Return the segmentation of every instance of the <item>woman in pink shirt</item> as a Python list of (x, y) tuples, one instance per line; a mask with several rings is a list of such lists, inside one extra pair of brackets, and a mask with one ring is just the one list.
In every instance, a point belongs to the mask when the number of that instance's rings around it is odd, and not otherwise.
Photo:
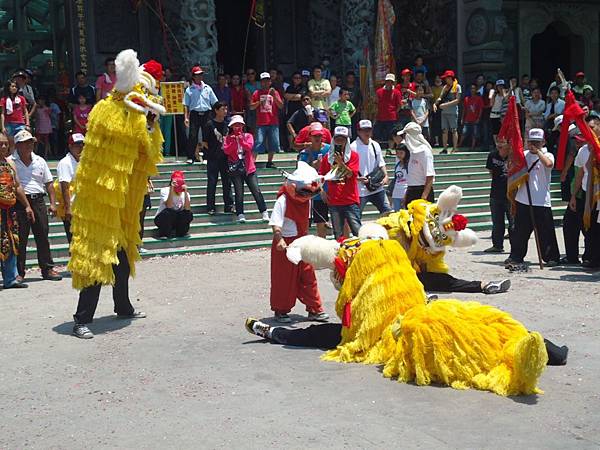
[(35, 133), (39, 144), (38, 149), (38, 154), (44, 158), (47, 158), (48, 154), (48, 149), (50, 146), (50, 135), (52, 134), (51, 113), (50, 107), (48, 106), (44, 97), (39, 97), (37, 101), (38, 105), (35, 111), (36, 117), (36, 126)]
[(86, 98), (83, 94), (78, 97), (78, 103), (73, 109), (74, 129), (74, 133), (80, 133), (85, 135), (87, 128), (88, 117), (91, 110), (92, 106), (86, 103)]
[(238, 222), (242, 223), (246, 222), (244, 211), (244, 183), (247, 185), (255, 200), (263, 221), (269, 221), (269, 217), (264, 199), (258, 185), (258, 179), (256, 173), (256, 168), (252, 152), (254, 144), (253, 135), (244, 131), (245, 123), (243, 117), (235, 114), (231, 119), (229, 125), (229, 134), (224, 137), (223, 150), (228, 158), (230, 175), (234, 185), (235, 195), (235, 206)]

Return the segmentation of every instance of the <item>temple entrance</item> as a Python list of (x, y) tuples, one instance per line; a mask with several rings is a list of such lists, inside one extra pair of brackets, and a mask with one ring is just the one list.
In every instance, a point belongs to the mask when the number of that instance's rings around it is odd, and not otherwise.
[[(252, 4), (251, 0), (230, 0), (216, 2), (216, 22), (218, 41), (217, 64), (224, 73), (241, 73), (248, 67), (255, 67), (257, 54), (257, 41), (262, 46), (262, 41), (258, 38), (262, 30), (251, 23), (248, 31), (248, 21)], [(246, 67), (243, 67), (244, 61)]]
[(560, 22), (553, 22), (541, 33), (534, 35), (531, 40), (531, 76), (539, 78), (540, 86), (546, 87), (554, 80), (557, 68), (559, 68), (564, 72), (566, 79), (573, 79), (574, 75), (577, 71), (582, 70), (584, 65), (583, 56), (584, 43), (582, 37), (573, 33), (567, 24)]

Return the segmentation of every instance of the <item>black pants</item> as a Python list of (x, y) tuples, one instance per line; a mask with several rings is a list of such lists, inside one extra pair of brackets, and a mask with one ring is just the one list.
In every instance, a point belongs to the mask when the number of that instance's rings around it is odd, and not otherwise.
[(492, 242), (493, 246), (499, 249), (504, 249), (504, 237), (506, 228), (505, 225), (505, 216), (508, 223), (509, 240), (513, 229), (514, 224), (512, 216), (510, 212), (510, 202), (505, 196), (501, 198), (490, 197), (490, 208), (492, 223)]
[(569, 208), (566, 209), (563, 218), (563, 225), (562, 227), (566, 253), (566, 257), (569, 262), (579, 262), (579, 240), (580, 234), (583, 230), (583, 218), (585, 206), (585, 200), (577, 198), (576, 211), (573, 211)]
[[(312, 325), (304, 329), (289, 329), (281, 327), (275, 327), (272, 331), (271, 341), (278, 344), (299, 347), (317, 348), (327, 350), (336, 348), (341, 341), (342, 324), (327, 323), (326, 324)], [(559, 347), (548, 340), (544, 339), (549, 359), (547, 365), (565, 365), (567, 360), (568, 347)]]
[[(130, 272), (130, 267), (125, 250), (120, 250), (117, 254), (119, 262), (117, 265), (113, 265), (113, 271), (115, 275), (115, 283), (113, 290), (114, 312), (119, 315), (129, 315), (133, 314), (134, 310), (129, 298), (128, 291), (128, 284)], [(81, 290), (76, 313), (73, 317), (75, 322), (79, 324), (84, 324), (91, 323), (97, 306), (101, 289), (101, 285), (98, 284)]]
[[(412, 200), (420, 199), (424, 191), (424, 184), (419, 186), (408, 186), (406, 193), (406, 200), (405, 205), (408, 205)], [(434, 196), (433, 187), (432, 187), (426, 201), (434, 203)]]
[(197, 111), (190, 111), (189, 116), (189, 134), (187, 150), (187, 155), (188, 159), (196, 160), (195, 153), (198, 142), (199, 142), (198, 137), (199, 131), (203, 129), (205, 125), (209, 118), (209, 111), (201, 113)]
[(597, 223), (598, 215), (598, 211), (594, 205), (591, 216), (591, 225), (590, 229), (585, 232), (586, 239), (585, 248), (584, 258), (583, 259), (591, 262), (596, 265), (600, 265), (600, 224)]
[[(554, 226), (554, 222), (551, 208), (538, 206), (533, 206), (533, 216), (538, 229), (542, 258), (545, 262), (554, 261), (559, 261), (560, 257)], [(517, 263), (522, 263), (528, 251), (528, 242), (533, 230), (533, 224), (530, 213), (529, 206), (516, 201), (516, 213), (514, 221), (514, 227), (513, 236), (511, 240), (511, 249), (510, 258)]]
[(69, 244), (71, 243), (72, 239), (71, 227), (71, 223), (70, 220), (63, 220), (63, 223), (65, 231), (66, 236)]
[(482, 293), (482, 285), (481, 281), (469, 281), (458, 279), (446, 273), (422, 272), (417, 275), (424, 287), (425, 291), (444, 292), (455, 292), (478, 293)]
[(260, 213), (264, 212), (267, 208), (264, 198), (259, 188), (256, 172), (249, 175), (247, 174), (243, 176), (236, 175), (231, 178), (234, 186), (235, 194), (235, 204), (236, 214), (244, 214), (244, 183), (247, 185), (254, 198)]
[(160, 237), (170, 237), (174, 231), (177, 237), (183, 237), (188, 233), (193, 217), (192, 211), (186, 210), (180, 210), (178, 211), (171, 208), (166, 208), (156, 216), (154, 220), (155, 224), (158, 228), (158, 233)]
[(19, 228), (19, 241), (17, 261), (17, 267), (18, 273), (21, 277), (25, 276), (26, 268), (26, 250), (30, 231), (33, 231), (36, 244), (38, 263), (43, 275), (53, 268), (54, 264), (52, 259), (48, 237), (49, 230), (48, 219), (48, 213), (43, 196), (34, 198), (27, 196), (29, 202), (35, 217), (35, 223), (30, 223), (24, 208), (19, 202), (15, 207)]
[(215, 204), (216, 188), (219, 176), (220, 175), (222, 184), (225, 209), (230, 209), (233, 205), (233, 199), (231, 187), (231, 178), (228, 171), (228, 163), (227, 159), (223, 154), (223, 157), (212, 158), (207, 160), (207, 206), (208, 210), (215, 210)]

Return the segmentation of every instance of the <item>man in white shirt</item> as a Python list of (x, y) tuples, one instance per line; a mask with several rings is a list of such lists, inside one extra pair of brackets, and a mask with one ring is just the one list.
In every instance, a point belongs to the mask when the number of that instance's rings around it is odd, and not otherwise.
[(522, 264), (528, 249), (528, 242), (535, 226), (531, 216), (530, 207), (533, 211), (533, 219), (537, 227), (540, 243), (541, 255), (547, 266), (551, 267), (559, 265), (560, 255), (557, 243), (551, 206), (550, 186), (552, 169), (554, 165), (554, 156), (548, 152), (545, 146), (544, 131), (538, 128), (533, 128), (529, 131), (527, 145), (528, 149), (525, 153), (525, 158), (529, 173), (529, 179), (519, 187), (516, 196), (516, 210), (510, 256), (506, 264), (509, 267), (516, 264)]
[(403, 140), (409, 151), (410, 155), (407, 178), (407, 189), (404, 202), (405, 207), (412, 201), (418, 199), (424, 199), (430, 202), (434, 201), (433, 183), (435, 178), (434, 160), (431, 146), (422, 134), (421, 127), (417, 124), (412, 122), (403, 127), (405, 128), (397, 133)]
[(378, 210), (382, 214), (392, 211), (386, 195), (384, 186), (388, 183), (388, 178), (385, 161), (379, 144), (372, 139), (372, 124), (370, 120), (360, 120), (358, 126), (358, 137), (350, 146), (351, 150), (356, 152), (359, 156), (359, 173), (358, 182), (361, 214), (368, 201), (371, 202)]
[[(39, 266), (41, 270), (43, 279), (54, 281), (58, 281), (63, 278), (54, 270), (54, 264), (52, 259), (48, 237), (49, 230), (48, 217), (48, 208), (53, 216), (56, 214), (55, 199), (55, 191), (52, 183), (53, 177), (45, 160), (33, 152), (36, 140), (28, 130), (22, 130), (15, 135), (16, 152), (13, 158), (16, 166), (17, 174), (34, 214), (34, 220), (30, 221), (24, 209), (19, 203), (15, 206), (19, 225), (19, 252), (17, 260), (17, 267), (19, 275), (17, 282), (22, 282), (25, 276), (26, 252), (30, 229), (32, 230), (35, 238)], [(50, 203), (47, 210), (44, 199), (47, 192)]]
[(55, 190), (59, 190), (59, 205), (58, 216), (62, 219), (68, 242), (71, 243), (72, 235), (70, 230), (72, 214), (71, 207), (73, 199), (72, 194), (72, 185), (75, 179), (75, 176), (81, 152), (83, 148), (84, 138), (83, 134), (79, 133), (70, 134), (68, 141), (69, 153), (63, 158), (59, 162), (57, 166), (57, 180), (55, 184)]

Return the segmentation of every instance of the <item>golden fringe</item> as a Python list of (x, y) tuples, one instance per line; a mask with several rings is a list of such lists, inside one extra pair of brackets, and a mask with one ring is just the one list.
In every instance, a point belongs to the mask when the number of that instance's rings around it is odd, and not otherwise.
[(529, 333), (522, 324), (512, 318), (509, 314), (492, 307), (473, 302), (463, 302), (456, 300), (440, 300), (427, 305), (416, 306), (397, 318), (388, 333), (398, 335), (394, 355), (385, 364), (384, 377), (396, 377), (403, 382), (415, 382), (420, 385), (435, 383), (445, 384), (457, 389), (474, 388), (491, 391), (503, 396), (542, 393), (537, 387), (537, 382), (546, 365), (548, 359), (543, 339), (539, 333)]
[(398, 242), (389, 240), (369, 241), (362, 244), (348, 269), (344, 282), (337, 298), (336, 309), (338, 316), (342, 317), (346, 303), (351, 303), (352, 311), (352, 319), (351, 328), (342, 328), (342, 339), (340, 345), (334, 350), (328, 352), (321, 358), (328, 361), (349, 362), (362, 362), (371, 364), (382, 363), (391, 357), (394, 347), (392, 340), (382, 338), (384, 331), (397, 315), (404, 313), (413, 306), (425, 303), (425, 295), (423, 287), (411, 267), (405, 252)]
[(510, 202), (511, 206), (511, 214), (514, 216), (516, 213), (516, 200), (515, 200), (517, 192), (519, 188), (523, 183), (527, 182), (530, 174), (526, 172), (520, 176), (515, 180), (509, 182), (507, 186), (507, 197)]
[(114, 284), (112, 265), (118, 263), (117, 253), (120, 248), (127, 252), (132, 276), (136, 273), (134, 263), (139, 257), (137, 247), (141, 242), (139, 235), (140, 226), (139, 215), (146, 190), (147, 178), (157, 173), (156, 164), (162, 160), (162, 136), (158, 123), (148, 132), (146, 116), (125, 106), (122, 100), (112, 96), (96, 104), (90, 115), (85, 145), (77, 171), (76, 196), (73, 206), (71, 257), (68, 267), (72, 274), (73, 288), (80, 289), (97, 284)]

